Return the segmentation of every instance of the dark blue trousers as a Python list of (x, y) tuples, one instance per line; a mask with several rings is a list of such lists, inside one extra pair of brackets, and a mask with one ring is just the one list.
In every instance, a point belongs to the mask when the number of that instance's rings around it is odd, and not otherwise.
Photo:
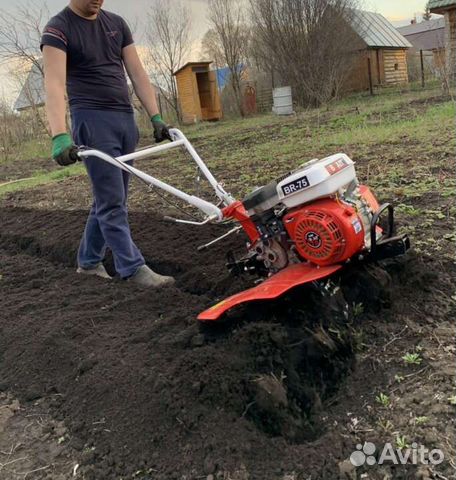
[[(116, 270), (121, 277), (125, 278), (134, 274), (139, 267), (145, 264), (144, 258), (132, 240), (128, 220), (127, 205), (129, 174), (117, 168), (98, 158), (91, 157), (85, 160), (86, 169), (91, 180), (94, 200), (80, 245), (78, 255), (78, 265), (83, 268), (90, 268), (95, 266), (104, 259), (107, 247), (112, 251)], [(97, 149), (115, 157), (133, 152), (136, 147), (139, 135), (133, 113), (104, 110), (74, 110), (71, 114), (72, 119), (73, 139), (77, 145), (83, 145)]]

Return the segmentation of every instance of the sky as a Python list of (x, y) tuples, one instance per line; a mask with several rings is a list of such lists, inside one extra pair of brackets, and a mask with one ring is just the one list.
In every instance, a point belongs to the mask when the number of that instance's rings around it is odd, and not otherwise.
[[(375, 11), (384, 15), (389, 19), (393, 21), (402, 21), (407, 20), (413, 17), (414, 13), (418, 13), (423, 10), (426, 0), (361, 0), (367, 10)], [(135, 17), (140, 18), (144, 16), (144, 12), (153, 7), (154, 0), (105, 0), (104, 8), (120, 14), (133, 20)], [(206, 16), (207, 0), (184, 0), (184, 3), (189, 5), (193, 15), (193, 26), (198, 33), (204, 33), (207, 27)], [(56, 13), (69, 3), (65, 0), (46, 0), (49, 6), (52, 14)], [(16, 3), (9, 0), (0, 0), (0, 9), (8, 9)]]
[[(427, 0), (361, 0), (363, 9), (383, 14), (387, 18), (396, 26), (401, 26), (409, 23), (416, 13), (419, 16), (424, 9)], [(155, 0), (105, 0), (104, 8), (119, 14), (126, 18), (131, 23), (141, 24), (141, 19), (145, 19), (145, 13), (152, 8)], [(184, 3), (190, 8), (192, 19), (192, 34), (196, 42), (203, 36), (208, 27), (206, 15), (208, 0), (184, 0)], [(0, 96), (4, 96), (8, 97), (14, 89), (7, 81), (6, 68), (0, 66)], [(47, 0), (51, 15), (57, 13), (68, 4), (68, 0)], [(18, 2), (13, 2), (10, 0), (0, 0), (0, 10), (8, 11), (14, 7)], [(138, 27), (136, 34), (136, 41), (139, 45), (142, 40), (142, 28)]]
[(365, 2), (366, 10), (374, 11), (383, 15), (389, 20), (400, 25), (407, 23), (412, 19), (415, 13), (419, 16), (424, 11), (426, 0), (369, 0)]

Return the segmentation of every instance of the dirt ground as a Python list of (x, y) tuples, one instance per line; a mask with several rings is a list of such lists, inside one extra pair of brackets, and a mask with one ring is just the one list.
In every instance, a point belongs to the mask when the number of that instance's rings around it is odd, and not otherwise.
[[(242, 251), (244, 238), (237, 235), (201, 254), (195, 248), (223, 233), (226, 227), (215, 226), (202, 229), (166, 223), (153, 205), (143, 205), (141, 187), (133, 187), (132, 232), (149, 265), (161, 273), (175, 275), (177, 284), (158, 292), (135, 288), (126, 282), (82, 278), (75, 273), (75, 254), (86, 216), (85, 206), (89, 199), (84, 176), (5, 196), (0, 207), (0, 390), (0, 480), (62, 480), (71, 479), (228, 480), (455, 479), (454, 392), (455, 361), (454, 330), (454, 265), (450, 257), (414, 250), (405, 257), (371, 266), (353, 266), (331, 281), (327, 289), (300, 288), (276, 302), (252, 305), (234, 312), (224, 324), (203, 328), (194, 320), (200, 311), (252, 282), (228, 276), (225, 267), (225, 253)], [(358, 443), (402, 445), (415, 443), (442, 450), (446, 460), (438, 466), (393, 465), (354, 467), (348, 462)], [(441, 201), (436, 196), (418, 196), (410, 201), (415, 207)], [(452, 233), (453, 225), (439, 222), (439, 236)], [(420, 218), (407, 218), (403, 223), (416, 226), (420, 241)], [(378, 145), (377, 153), (388, 157), (388, 150)], [(415, 362), (404, 361), (405, 354), (415, 354)]]
[(42, 398), (26, 405), (22, 404), (16, 399), (5, 393), (0, 393), (0, 479), (17, 480), (28, 478), (51, 478), (58, 480), (64, 480), (78, 472), (79, 467), (76, 459), (78, 455), (65, 441), (68, 431), (63, 421), (57, 421), (53, 418), (49, 403), (53, 401)]

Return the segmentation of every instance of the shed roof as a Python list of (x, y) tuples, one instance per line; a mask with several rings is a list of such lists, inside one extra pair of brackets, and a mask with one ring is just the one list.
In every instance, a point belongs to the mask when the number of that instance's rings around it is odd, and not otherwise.
[(192, 66), (207, 66), (213, 63), (212, 61), (204, 61), (200, 62), (189, 62), (184, 65), (173, 73), (176, 75), (180, 72), (188, 67)]
[(387, 19), (380, 14), (376, 13), (359, 10), (354, 10), (353, 14), (352, 25), (356, 32), (369, 47), (374, 48), (411, 48), (412, 46), (408, 40), (401, 35)]
[(450, 8), (456, 8), (456, 1), (454, 0), (430, 0), (428, 5), (431, 12), (435, 12), (438, 13), (439, 11), (443, 11)]
[(20, 111), (31, 107), (45, 105), (44, 81), (43, 76), (40, 70), (36, 64), (34, 64), (31, 69), (25, 82), (14, 104), (14, 110)]
[(445, 23), (444, 18), (439, 18), (434, 20), (424, 21), (420, 23), (414, 24), (399, 28), (398, 30), (407, 40), (411, 42), (414, 48), (418, 50), (434, 50), (444, 48), (445, 42)]
[(404, 36), (406, 36), (424, 32), (440, 29), (445, 29), (445, 21), (443, 17), (439, 17), (437, 18), (426, 21), (423, 21), (419, 23), (412, 24), (402, 27), (396, 29)]

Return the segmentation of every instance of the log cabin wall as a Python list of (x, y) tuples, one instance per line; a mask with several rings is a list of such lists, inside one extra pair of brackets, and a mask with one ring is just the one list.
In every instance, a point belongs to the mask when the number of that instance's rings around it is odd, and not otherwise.
[(353, 59), (348, 76), (343, 89), (345, 91), (361, 91), (369, 89), (369, 77), (368, 60), (370, 59), (372, 82), (374, 87), (394, 85), (408, 83), (407, 49), (365, 49), (353, 55)]
[(445, 12), (445, 37), (446, 57), (447, 67), (451, 77), (453, 80), (456, 76), (456, 8), (454, 8)]
[(407, 51), (406, 49), (383, 49), (383, 60), (384, 82), (387, 85), (398, 85), (408, 83)]
[(369, 89), (369, 83), (368, 62), (370, 58), (373, 86), (379, 86), (384, 83), (383, 60), (383, 55), (381, 50), (365, 49), (353, 55), (352, 63), (350, 67), (350, 71), (344, 86), (344, 91), (361, 91)]
[(456, 1), (452, 0), (429, 0), (428, 4), (431, 13), (435, 13), (440, 15), (444, 15), (445, 29), (445, 45), (446, 55), (445, 76), (449, 76), (448, 80), (452, 81), (456, 80)]
[(445, 67), (446, 57), (446, 52), (445, 48), (441, 48), (439, 49), (433, 50), (433, 64), (437, 70), (437, 72), (441, 72), (443, 71)]

